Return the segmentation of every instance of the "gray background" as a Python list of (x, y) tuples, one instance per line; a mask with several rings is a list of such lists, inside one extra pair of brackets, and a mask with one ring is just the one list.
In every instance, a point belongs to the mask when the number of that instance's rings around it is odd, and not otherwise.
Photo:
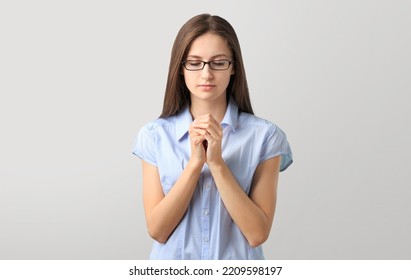
[(267, 259), (411, 259), (411, 196), (409, 170), (411, 165), (409, 96), (410, 92), (411, 11), (409, 1), (168, 1), (1, 1), (0, 9), (0, 259), (146, 259), (152, 243), (146, 232), (141, 195), (141, 162), (130, 153), (138, 128), (160, 115), (171, 47), (176, 34), (183, 23), (194, 15), (205, 12), (223, 16), (234, 26), (241, 42), (253, 105), (257, 115), (273, 121), (285, 131), (292, 146), (295, 163), (280, 176), (278, 206), (271, 235), (265, 246)]

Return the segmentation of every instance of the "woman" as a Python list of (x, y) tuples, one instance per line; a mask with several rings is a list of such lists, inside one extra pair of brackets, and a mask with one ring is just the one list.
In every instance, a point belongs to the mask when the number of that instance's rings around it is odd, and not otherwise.
[(145, 125), (139, 132), (133, 152), (142, 159), (143, 175), (143, 198), (148, 232), (155, 241), (150, 255), (150, 259), (264, 259), (262, 245), (268, 238), (274, 216), (279, 172), (286, 169), (292, 162), (292, 154), (285, 135), (276, 125), (253, 115), (240, 47), (235, 31), (227, 21), (217, 16), (202, 14), (192, 18), (180, 29), (173, 46), (162, 114), (159, 118)]

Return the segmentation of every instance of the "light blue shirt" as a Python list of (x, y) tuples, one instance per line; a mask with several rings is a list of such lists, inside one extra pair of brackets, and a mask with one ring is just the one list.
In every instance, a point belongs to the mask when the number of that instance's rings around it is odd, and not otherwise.
[[(252, 248), (225, 208), (207, 164), (205, 164), (188, 208), (181, 221), (168, 239), (166, 243), (162, 244), (155, 241), (149, 259), (264, 259), (263, 251), (261, 246)], [(235, 102), (232, 98), (229, 103), (223, 120), (221, 124), (223, 129), (222, 150), (222, 156), (241, 187), (249, 195), (253, 176), (258, 164), (281, 154), (281, 171), (285, 170), (292, 162), (292, 153), (285, 134), (280, 128), (268, 121), (247, 113), (239, 112)], [(190, 159), (190, 142), (188, 129), (193, 120), (188, 107), (179, 114), (165, 119), (160, 118), (145, 125), (139, 132), (133, 148), (133, 153), (145, 161), (158, 167), (162, 186), (165, 196), (169, 192), (181, 174)]]

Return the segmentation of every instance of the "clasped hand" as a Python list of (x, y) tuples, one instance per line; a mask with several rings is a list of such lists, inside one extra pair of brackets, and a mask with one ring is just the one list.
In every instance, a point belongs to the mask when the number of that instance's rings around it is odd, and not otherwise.
[(202, 164), (207, 163), (209, 166), (214, 164), (218, 164), (223, 161), (222, 156), (221, 146), (223, 133), (221, 125), (213, 118), (211, 114), (207, 114), (199, 117), (195, 119), (193, 123), (190, 125), (189, 132), (191, 144), (191, 159), (196, 161), (197, 163)]

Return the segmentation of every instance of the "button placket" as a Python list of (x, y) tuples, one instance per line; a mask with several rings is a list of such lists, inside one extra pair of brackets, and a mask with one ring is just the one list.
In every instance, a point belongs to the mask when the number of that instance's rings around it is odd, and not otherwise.
[(208, 168), (206, 167), (203, 174), (204, 175), (203, 179), (202, 206), (202, 244), (201, 249), (202, 247), (201, 258), (204, 259), (209, 259), (209, 247), (210, 225), (209, 208), (210, 204), (210, 194), (211, 178), (211, 174)]

